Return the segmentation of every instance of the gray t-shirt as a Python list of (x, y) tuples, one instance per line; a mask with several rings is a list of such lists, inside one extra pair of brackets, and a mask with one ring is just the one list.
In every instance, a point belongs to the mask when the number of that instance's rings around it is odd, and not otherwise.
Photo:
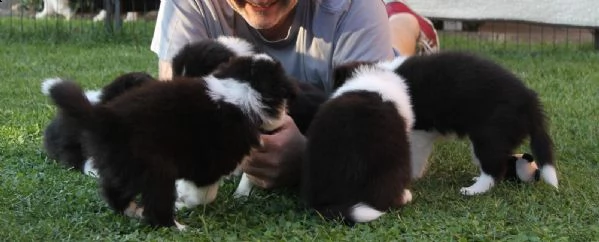
[(328, 92), (332, 92), (332, 70), (334, 66), (345, 62), (358, 60), (367, 61), (377, 61), (391, 58), (398, 53), (392, 49), (387, 15), (382, 1), (370, 0), (299, 0), (291, 29), (287, 38), (277, 41), (267, 41), (255, 30), (248, 25), (243, 18), (234, 12), (225, 0), (162, 0), (151, 48), (161, 60), (169, 61), (185, 44), (207, 38), (214, 38), (224, 35), (241, 37), (256, 45), (258, 49), (281, 61), (287, 72), (299, 80), (311, 83)]

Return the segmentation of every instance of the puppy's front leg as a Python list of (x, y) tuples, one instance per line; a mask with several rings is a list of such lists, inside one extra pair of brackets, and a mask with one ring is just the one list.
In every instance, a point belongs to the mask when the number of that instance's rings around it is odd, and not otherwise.
[[(247, 174), (242, 172), (242, 176), (237, 188), (233, 196), (236, 198), (245, 197), (249, 196), (252, 189), (253, 189), (253, 185), (249, 179)], [(244, 157), (241, 162), (240, 164), (242, 164), (250, 159), (250, 158), (249, 154), (248, 156)], [(241, 165), (237, 167), (237, 169), (233, 172), (240, 172), (241, 174)], [(260, 139), (260, 145), (262, 146), (263, 144), (262, 139)]]
[(253, 187), (253, 185), (248, 178), (246, 173), (243, 173), (239, 184), (235, 192), (234, 193), (234, 197), (238, 198), (243, 197), (248, 197)]

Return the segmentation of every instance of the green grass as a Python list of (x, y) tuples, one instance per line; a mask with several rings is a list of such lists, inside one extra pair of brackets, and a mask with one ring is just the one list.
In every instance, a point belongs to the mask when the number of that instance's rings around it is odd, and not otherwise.
[[(539, 93), (551, 122), (551, 133), (556, 145), (560, 190), (556, 191), (542, 182), (531, 184), (501, 183), (487, 194), (473, 197), (459, 195), (458, 188), (471, 184), (471, 178), (477, 174), (477, 169), (471, 164), (466, 143), (462, 141), (440, 141), (432, 157), (432, 166), (425, 177), (413, 185), (414, 202), (399, 210), (392, 211), (376, 221), (351, 228), (337, 223), (323, 220), (313, 212), (302, 208), (294, 190), (258, 191), (248, 200), (233, 200), (231, 196), (236, 184), (226, 180), (214, 204), (178, 212), (178, 219), (191, 227), (189, 231), (179, 232), (174, 229), (151, 229), (139, 221), (114, 214), (101, 199), (94, 179), (68, 170), (47, 159), (41, 147), (43, 131), (56, 110), (40, 92), (40, 83), (43, 78), (58, 76), (68, 77), (78, 81), (86, 88), (98, 88), (119, 74), (130, 71), (146, 71), (156, 76), (156, 56), (149, 51), (149, 35), (115, 37), (107, 44), (93, 38), (92, 34), (80, 33), (79, 40), (41, 33), (15, 31), (10, 35), (0, 35), (0, 71), (1, 75), (0, 88), (0, 241), (65, 240), (85, 241), (94, 240), (124, 241), (245, 240), (278, 241), (283, 240), (358, 241), (599, 241), (599, 146), (598, 141), (599, 133), (599, 53), (583, 47), (548, 50), (521, 50), (517, 46), (485, 44), (479, 51), (513, 70)], [(447, 48), (459, 48), (481, 44), (458, 39), (458, 44)], [(524, 145), (520, 151), (529, 151)]]

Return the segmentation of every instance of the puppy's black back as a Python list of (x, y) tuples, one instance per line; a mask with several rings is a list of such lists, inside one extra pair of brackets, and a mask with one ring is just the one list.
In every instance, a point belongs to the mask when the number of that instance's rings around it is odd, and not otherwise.
[(302, 195), (308, 205), (316, 209), (328, 217), (335, 217), (340, 215), (347, 217), (350, 208), (357, 203), (362, 202), (368, 204), (381, 212), (393, 207), (401, 206), (403, 190), (407, 188), (410, 181), (409, 145), (406, 130), (406, 122), (398, 113), (394, 104), (383, 101), (379, 94), (370, 92), (359, 91), (346, 93), (323, 104), (314, 119), (308, 131), (308, 141), (306, 153), (306, 158), (302, 172)]
[[(221, 103), (216, 106), (206, 93), (206, 87), (204, 81), (189, 79), (176, 79), (169, 82), (156, 82), (142, 87), (110, 103), (105, 107), (114, 115), (109, 119), (118, 120), (114, 124), (119, 127), (111, 127), (111, 135), (103, 134), (98, 134), (98, 136), (107, 138), (100, 143), (108, 143), (119, 140), (128, 140), (129, 147), (133, 147), (131, 155), (139, 158), (137, 162), (148, 162), (152, 156), (169, 156), (170, 164), (166, 161), (162, 164), (136, 164), (130, 161), (127, 166), (152, 167), (175, 167), (182, 177), (192, 180), (199, 186), (207, 185), (216, 180), (227, 171), (232, 171), (250, 147), (258, 144), (256, 127), (252, 125), (239, 109), (227, 103)], [(243, 136), (243, 140), (233, 140)], [(196, 178), (194, 174), (203, 174)]]
[[(83, 134), (83, 129), (80, 124), (64, 115), (59, 111), (46, 128), (44, 132), (43, 143), (45, 151), (50, 159), (57, 160), (67, 167), (72, 167), (77, 170), (83, 171), (84, 162), (89, 156), (88, 152), (85, 148), (85, 144)], [(151, 81), (156, 81), (149, 74), (142, 72), (132, 72), (121, 75), (107, 85), (102, 88), (99, 104), (104, 104), (131, 90)]]
[(461, 136), (468, 136), (472, 143), (475, 154), (480, 161), (483, 172), (490, 174), (497, 180), (502, 179), (506, 169), (505, 162), (526, 137), (530, 137), (530, 148), (541, 166), (553, 164), (553, 143), (548, 133), (545, 114), (542, 105), (535, 92), (527, 87), (520, 79), (511, 72), (492, 61), (476, 55), (460, 52), (443, 52), (438, 54), (410, 57), (395, 71), (407, 80), (416, 119), (414, 130), (436, 130), (443, 134), (455, 133)]
[[(527, 120), (527, 115), (536, 113), (535, 106), (539, 105), (534, 92), (526, 87), (516, 76), (499, 65), (487, 59), (471, 54), (460, 52), (443, 52), (438, 54), (423, 56), (414, 56), (407, 59), (396, 71), (399, 75), (405, 78), (409, 87), (416, 118), (415, 129), (429, 130), (433, 128), (442, 133), (456, 133), (462, 136), (477, 128), (481, 125), (486, 125), (485, 121), (497, 114), (499, 107), (510, 107), (503, 110), (506, 119), (513, 121), (517, 119)], [(514, 122), (521, 123), (523, 127), (513, 127), (522, 133), (526, 133), (528, 122)]]

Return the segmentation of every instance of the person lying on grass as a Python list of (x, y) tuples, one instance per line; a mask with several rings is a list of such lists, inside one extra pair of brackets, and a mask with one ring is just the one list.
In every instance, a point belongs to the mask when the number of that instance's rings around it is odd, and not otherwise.
[[(412, 11), (400, 1), (389, 1), (357, 0), (232, 0), (223, 1), (192, 0), (162, 1), (150, 49), (159, 57), (159, 79), (169, 79), (172, 75), (171, 59), (186, 43), (222, 36), (234, 36), (244, 38), (256, 46), (260, 50), (282, 62), (288, 74), (303, 82), (308, 82), (328, 93), (332, 92), (332, 66), (351, 61), (377, 61), (390, 59), (401, 54), (405, 56), (421, 53), (436, 51), (438, 47), (437, 36), (430, 22)], [(287, 116), (283, 125), (273, 133), (262, 135), (263, 147), (252, 155), (250, 160), (244, 163), (243, 170), (253, 184), (265, 189), (296, 185), (300, 179), (301, 155), (307, 142), (291, 118)]]

